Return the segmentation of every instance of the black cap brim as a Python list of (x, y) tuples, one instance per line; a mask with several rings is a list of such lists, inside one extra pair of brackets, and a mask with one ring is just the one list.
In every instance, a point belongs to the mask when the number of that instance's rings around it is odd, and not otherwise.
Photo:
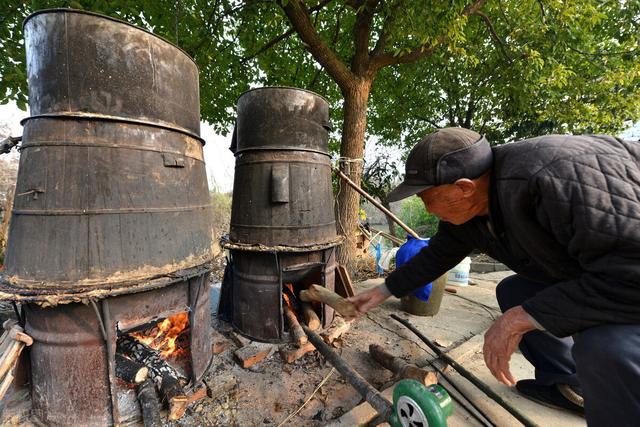
[(409, 185), (403, 182), (388, 194), (386, 198), (388, 202), (395, 202), (406, 198), (419, 193), (429, 188), (433, 187), (433, 185)]

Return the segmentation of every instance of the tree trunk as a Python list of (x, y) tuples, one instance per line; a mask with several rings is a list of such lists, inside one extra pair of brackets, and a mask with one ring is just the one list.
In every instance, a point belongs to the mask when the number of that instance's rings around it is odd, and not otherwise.
[[(343, 89), (344, 103), (344, 119), (342, 131), (342, 138), (340, 152), (341, 159), (340, 168), (353, 182), (360, 184), (363, 170), (363, 162), (367, 116), (367, 107), (371, 86), (371, 80), (359, 79), (353, 86)], [(336, 216), (338, 233), (345, 236), (345, 242), (338, 248), (337, 257), (338, 263), (344, 265), (352, 274), (353, 266), (353, 261), (356, 245), (355, 232), (357, 228), (358, 214), (360, 197), (358, 193), (349, 186), (340, 181), (339, 185), (340, 189), (336, 199)]]
[[(389, 216), (385, 214), (385, 217), (387, 221), (390, 236), (401, 238), (399, 239), (404, 240), (403, 238), (398, 236), (396, 230), (396, 224), (394, 220)], [(391, 211), (390, 203), (385, 199), (382, 199), (381, 202), (382, 206)], [(397, 242), (392, 241), (392, 245), (397, 247), (398, 246), (399, 246)]]

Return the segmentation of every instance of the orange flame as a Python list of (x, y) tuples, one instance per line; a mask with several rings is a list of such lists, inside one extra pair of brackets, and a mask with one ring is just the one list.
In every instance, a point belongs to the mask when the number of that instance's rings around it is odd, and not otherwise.
[(181, 355), (186, 349), (179, 348), (176, 342), (180, 335), (188, 330), (188, 315), (185, 311), (166, 318), (157, 324), (152, 330), (153, 334), (146, 334), (142, 332), (131, 333), (132, 336), (142, 343), (154, 349), (160, 351), (161, 358), (165, 358)]
[(295, 290), (294, 292), (293, 284), (289, 283), (285, 283), (287, 284), (284, 284), (283, 289), (282, 296), (285, 303), (291, 310), (294, 314), (297, 314), (294, 305), (293, 299), (295, 295)]

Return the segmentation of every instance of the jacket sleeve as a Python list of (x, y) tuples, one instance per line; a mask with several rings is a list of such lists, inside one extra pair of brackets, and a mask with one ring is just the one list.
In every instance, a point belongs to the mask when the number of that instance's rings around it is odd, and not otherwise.
[(537, 222), (543, 225), (558, 243), (567, 248), (569, 257), (577, 261), (581, 271), (575, 279), (560, 282), (535, 295), (523, 304), (523, 308), (547, 330), (556, 336), (564, 337), (588, 328), (605, 324), (640, 323), (640, 173), (637, 163), (617, 157), (593, 156), (593, 158), (580, 158), (570, 162), (559, 161), (531, 181), (530, 192), (535, 201), (534, 208)]
[(433, 281), (452, 268), (468, 255), (473, 248), (462, 239), (456, 237), (452, 229), (457, 226), (446, 223), (440, 222), (437, 233), (429, 240), (429, 245), (424, 248), (410, 260), (391, 273), (386, 277), (385, 284), (390, 292), (399, 299), (424, 285)]

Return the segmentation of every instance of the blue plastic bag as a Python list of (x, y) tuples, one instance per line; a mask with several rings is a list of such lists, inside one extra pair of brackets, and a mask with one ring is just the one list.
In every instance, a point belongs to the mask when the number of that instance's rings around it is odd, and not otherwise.
[[(423, 248), (429, 245), (429, 239), (421, 239), (415, 238), (411, 235), (407, 235), (407, 240), (398, 250), (396, 254), (396, 268), (407, 262)], [(432, 288), (432, 283), (426, 283), (423, 287), (419, 288), (413, 292), (414, 296), (423, 301), (428, 301)]]

